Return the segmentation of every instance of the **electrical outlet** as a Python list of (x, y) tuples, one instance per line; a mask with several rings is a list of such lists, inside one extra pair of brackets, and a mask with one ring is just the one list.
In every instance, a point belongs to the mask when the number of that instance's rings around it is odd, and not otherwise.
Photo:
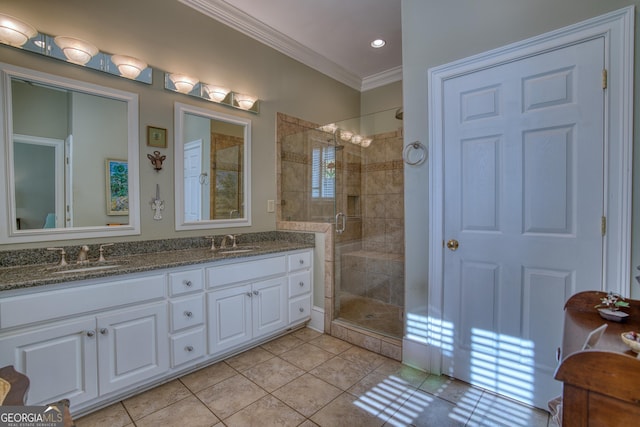
[(267, 211), (268, 213), (272, 213), (275, 212), (275, 201), (273, 200), (268, 200), (267, 203)]

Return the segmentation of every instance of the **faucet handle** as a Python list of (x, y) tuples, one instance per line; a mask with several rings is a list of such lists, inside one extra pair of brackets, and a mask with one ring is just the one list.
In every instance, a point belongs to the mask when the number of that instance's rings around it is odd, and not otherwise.
[(66, 251), (61, 247), (49, 247), (51, 248), (47, 248), (47, 250), (52, 251), (60, 251), (61, 258), (59, 264), (59, 266), (66, 266), (67, 264), (66, 257), (65, 259), (66, 253)]
[(104, 256), (104, 248), (110, 246), (114, 245), (114, 243), (107, 243), (109, 244), (104, 244), (100, 245), (99, 250), (99, 257), (98, 262), (106, 262), (106, 260)]
[(215, 246), (215, 236), (207, 236), (206, 238), (211, 240), (211, 245), (210, 250), (214, 251), (218, 249)]

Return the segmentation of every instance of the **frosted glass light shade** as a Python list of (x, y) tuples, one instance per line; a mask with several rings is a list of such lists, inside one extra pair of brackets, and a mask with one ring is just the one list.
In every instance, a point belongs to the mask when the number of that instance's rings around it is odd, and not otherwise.
[(20, 47), (26, 43), (31, 38), (37, 35), (37, 30), (32, 26), (18, 19), (6, 14), (0, 14), (0, 42), (16, 47)]
[(357, 134), (352, 137), (350, 142), (356, 145), (361, 145), (362, 139), (363, 139), (361, 135), (360, 135)]
[(175, 86), (177, 91), (181, 93), (189, 93), (198, 82), (198, 80), (182, 74), (170, 74), (169, 77)]
[(80, 65), (85, 65), (94, 56), (99, 52), (98, 48), (92, 44), (83, 40), (64, 36), (59, 36), (54, 38), (55, 43), (61, 48), (68, 61)]
[(370, 138), (363, 138), (360, 144), (363, 148), (366, 148), (370, 146), (373, 140)]
[(136, 79), (141, 72), (147, 67), (146, 63), (136, 58), (130, 56), (120, 55), (112, 55), (111, 60), (117, 67), (121, 75), (127, 78), (132, 79)]
[(210, 99), (216, 102), (220, 102), (224, 100), (230, 91), (230, 89), (221, 86), (209, 85), (205, 85), (204, 88), (209, 98)]
[(256, 101), (256, 98), (249, 95), (243, 94), (235, 94), (234, 97), (238, 105), (241, 109), (247, 110), (251, 109)]
[(353, 132), (344, 130), (340, 130), (339, 133), (339, 135), (340, 139), (346, 142), (350, 141), (353, 136)]

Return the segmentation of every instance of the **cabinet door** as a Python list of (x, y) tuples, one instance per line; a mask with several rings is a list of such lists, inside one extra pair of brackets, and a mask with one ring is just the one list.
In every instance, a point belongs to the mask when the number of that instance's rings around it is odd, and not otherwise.
[(251, 312), (252, 290), (250, 285), (244, 285), (212, 292), (207, 295), (209, 320), (208, 326), (209, 348), (209, 353), (214, 354), (236, 346), (252, 339), (251, 318)]
[(253, 285), (253, 338), (263, 335), (285, 328), (288, 324), (287, 309), (287, 277), (277, 278), (255, 283)]
[(98, 330), (99, 372), (100, 394), (108, 393), (161, 374), (167, 371), (169, 367), (169, 343), (167, 326), (168, 320), (166, 303), (159, 303), (143, 307), (120, 311), (97, 317)]
[(70, 399), (72, 406), (97, 397), (98, 392), (97, 379), (97, 369), (95, 319), (92, 317), (65, 323), (58, 323), (53, 326), (16, 334), (4, 334), (0, 340), (0, 365), (14, 365), (15, 369), (29, 377), (30, 383), (26, 404), (31, 405), (40, 405), (53, 402), (65, 398)]

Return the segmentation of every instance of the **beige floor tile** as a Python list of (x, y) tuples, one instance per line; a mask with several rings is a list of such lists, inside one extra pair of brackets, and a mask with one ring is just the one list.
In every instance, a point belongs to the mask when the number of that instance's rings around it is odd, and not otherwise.
[(230, 358), (225, 361), (233, 368), (241, 372), (254, 366), (262, 362), (270, 359), (276, 356), (260, 347), (256, 347), (256, 348), (246, 351)]
[(76, 427), (123, 427), (133, 423), (123, 405), (119, 402), (80, 418), (74, 420)]
[(385, 427), (390, 426), (398, 427), (403, 426), (428, 427), (438, 426), (439, 427), (458, 427), (465, 426), (466, 421), (470, 415), (468, 408), (461, 408), (451, 403), (424, 392), (417, 390), (403, 405), (390, 415), (385, 424)]
[(261, 347), (266, 350), (276, 355), (279, 355), (296, 347), (304, 343), (304, 341), (290, 334), (284, 336), (268, 342), (262, 345)]
[(378, 417), (380, 412), (359, 402), (357, 397), (347, 393), (343, 393), (311, 417), (310, 419), (317, 424), (322, 427), (346, 426), (351, 427), (371, 427), (382, 426), (388, 417), (383, 414), (382, 418)]
[(229, 427), (246, 427), (250, 426), (269, 427), (293, 427), (297, 426), (305, 420), (305, 417), (293, 410), (271, 395), (268, 395), (228, 418), (223, 421)]
[(306, 371), (310, 370), (332, 358), (334, 355), (331, 353), (322, 349), (307, 343), (305, 343), (280, 355), (281, 358)]
[(354, 363), (336, 356), (319, 366), (310, 371), (311, 374), (343, 390), (346, 390), (362, 379), (368, 372), (358, 365)]
[(416, 388), (420, 387), (430, 375), (425, 372), (406, 365), (394, 360), (389, 359), (377, 368), (375, 372), (382, 373), (394, 378)]
[(312, 421), (308, 419), (301, 424), (297, 427), (319, 427), (317, 424)]
[(342, 393), (342, 390), (310, 374), (305, 374), (282, 387), (274, 392), (273, 395), (294, 409), (307, 417), (311, 416), (325, 405)]
[(429, 375), (420, 387), (420, 389), (450, 402), (456, 404), (464, 401), (466, 405), (470, 405), (474, 406), (479, 400), (483, 393), (483, 391), (459, 380), (454, 379), (444, 375)]
[(385, 407), (394, 406), (397, 408), (418, 389), (394, 378), (378, 372), (373, 372), (365, 377), (350, 388), (347, 391), (357, 397), (365, 397), (370, 400), (378, 402)]
[(220, 362), (204, 368), (180, 378), (180, 380), (191, 392), (196, 393), (236, 374), (237, 372), (226, 363), (224, 362)]
[(243, 376), (238, 374), (223, 381), (196, 394), (199, 399), (209, 407), (218, 418), (223, 419), (242, 409), (268, 394), (264, 390)]
[(516, 426), (539, 427), (546, 427), (549, 422), (549, 414), (541, 410), (523, 405), (510, 399), (487, 392), (484, 392), (471, 415), (467, 425), (472, 426), (484, 426), (488, 425), (497, 426)]
[(136, 421), (143, 417), (178, 401), (183, 399), (191, 394), (187, 388), (179, 380), (175, 380), (123, 401), (125, 407), (134, 421)]
[(369, 372), (373, 371), (379, 367), (385, 362), (390, 359), (360, 347), (352, 346), (351, 348), (341, 353), (339, 356), (345, 359), (357, 364), (362, 368)]
[(250, 379), (268, 392), (272, 392), (277, 389), (305, 373), (303, 370), (278, 357), (274, 357), (255, 366), (243, 372), (243, 375)]
[(136, 427), (155, 427), (159, 426), (168, 427), (182, 427), (186, 426), (193, 427), (210, 427), (221, 421), (201, 402), (195, 396), (191, 396), (144, 417), (136, 422)]
[(304, 341), (307, 342), (319, 337), (319, 336), (323, 335), (322, 333), (309, 328), (302, 328), (292, 333), (291, 335)]
[(344, 341), (328, 335), (324, 335), (324, 334), (308, 342), (319, 347), (333, 354), (339, 354), (351, 348), (352, 345)]

